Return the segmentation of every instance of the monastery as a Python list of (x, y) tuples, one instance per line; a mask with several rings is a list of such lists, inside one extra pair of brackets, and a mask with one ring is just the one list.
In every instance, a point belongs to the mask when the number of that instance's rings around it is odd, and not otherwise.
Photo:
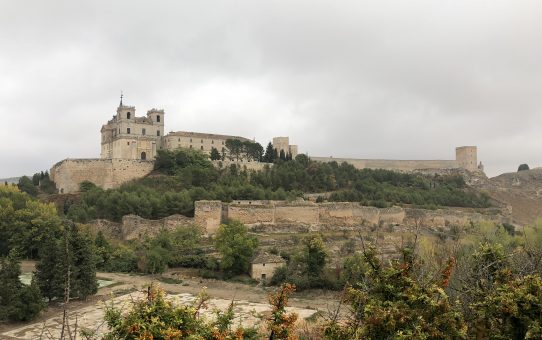
[[(84, 181), (89, 181), (105, 189), (116, 187), (128, 181), (143, 177), (153, 170), (155, 158), (158, 150), (173, 150), (179, 148), (195, 149), (207, 154), (214, 148), (222, 154), (227, 154), (226, 140), (233, 139), (244, 141), (253, 141), (247, 138), (237, 136), (181, 131), (165, 133), (165, 110), (154, 109), (148, 110), (145, 116), (137, 117), (135, 107), (124, 105), (121, 97), (115, 116), (101, 127), (101, 148), (100, 159), (65, 159), (55, 164), (51, 169), (50, 173), (60, 193), (70, 193), (79, 191), (79, 184)], [(379, 168), (400, 171), (406, 171), (440, 169), (464, 169), (470, 171), (484, 170), (482, 164), (477, 165), (477, 146), (462, 146), (456, 148), (456, 160), (416, 160), (354, 159), (327, 157), (310, 157), (315, 161), (326, 162), (335, 161), (339, 163), (347, 162), (359, 169), (366, 168)], [(290, 153), (294, 159), (298, 152), (298, 146), (289, 144), (289, 137), (274, 137), (272, 143), (277, 152)], [(262, 169), (264, 164), (243, 159), (237, 163), (250, 169)]]

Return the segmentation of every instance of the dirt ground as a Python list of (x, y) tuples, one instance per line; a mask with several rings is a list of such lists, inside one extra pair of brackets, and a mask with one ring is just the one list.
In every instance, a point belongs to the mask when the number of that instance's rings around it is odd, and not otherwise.
[[(127, 297), (126, 293), (140, 291), (153, 282), (159, 283), (162, 288), (171, 295), (184, 301), (196, 295), (203, 289), (211, 296), (214, 305), (223, 310), (231, 300), (239, 301), (239, 305), (263, 311), (267, 305), (267, 296), (274, 288), (237, 283), (197, 277), (194, 270), (181, 268), (169, 270), (160, 277), (174, 278), (182, 283), (166, 283), (159, 280), (159, 276), (116, 273), (97, 273), (98, 278), (114, 281), (115, 284), (100, 289), (96, 295), (91, 297), (86, 301), (70, 301), (70, 310), (78, 314), (81, 319), (90, 319), (86, 321), (94, 325), (104, 312), (95, 313), (98, 307), (103, 302), (115, 299), (121, 301)], [(47, 325), (55, 324), (57, 327), (62, 315), (63, 309), (58, 303), (51, 303), (48, 309), (40, 315), (37, 319), (27, 323), (16, 323), (0, 325), (0, 339), (33, 339), (45, 321)], [(289, 304), (300, 315), (310, 316), (315, 311), (319, 311), (325, 314), (333, 310), (337, 305), (338, 293), (319, 291), (309, 291), (294, 294), (290, 299)], [(26, 260), (22, 265), (22, 272), (29, 272), (34, 270), (34, 263)]]

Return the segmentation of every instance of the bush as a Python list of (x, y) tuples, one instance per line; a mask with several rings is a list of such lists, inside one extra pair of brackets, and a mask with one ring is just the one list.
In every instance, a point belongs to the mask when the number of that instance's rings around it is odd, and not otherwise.
[(519, 165), (519, 166), (517, 171), (519, 172), (520, 171), (525, 171), (530, 169), (528, 165), (529, 164), (523, 164)]

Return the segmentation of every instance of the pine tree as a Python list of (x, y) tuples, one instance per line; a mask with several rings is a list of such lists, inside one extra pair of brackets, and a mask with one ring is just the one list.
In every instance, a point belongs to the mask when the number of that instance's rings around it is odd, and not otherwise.
[(63, 255), (60, 249), (61, 246), (59, 241), (52, 237), (50, 237), (45, 240), (42, 248), (40, 252), (40, 260), (37, 264), (34, 276), (36, 283), (43, 295), (45, 297), (50, 301), (55, 298), (61, 298), (64, 294), (64, 270), (66, 263), (63, 263)]
[(220, 154), (216, 148), (212, 147), (210, 155), (210, 159), (213, 160), (219, 160), (221, 159), (221, 155)]
[(69, 223), (68, 228), (68, 238), (69, 244), (68, 251), (71, 251), (70, 257), (72, 266), (70, 272), (70, 295), (73, 297), (78, 297), (85, 300), (88, 296), (96, 293), (98, 289), (98, 285), (96, 277), (96, 258), (94, 254), (94, 242), (88, 233), (82, 233), (74, 223)]
[(271, 142), (269, 142), (266, 148), (265, 154), (263, 158), (263, 161), (269, 163), (273, 163), (273, 162), (275, 158), (275, 151)]

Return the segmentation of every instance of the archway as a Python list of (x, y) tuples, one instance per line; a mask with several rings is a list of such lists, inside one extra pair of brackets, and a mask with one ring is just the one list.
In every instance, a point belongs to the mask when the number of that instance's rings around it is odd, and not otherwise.
[(147, 153), (143, 152), (141, 154), (141, 160), (146, 160), (146, 154)]

